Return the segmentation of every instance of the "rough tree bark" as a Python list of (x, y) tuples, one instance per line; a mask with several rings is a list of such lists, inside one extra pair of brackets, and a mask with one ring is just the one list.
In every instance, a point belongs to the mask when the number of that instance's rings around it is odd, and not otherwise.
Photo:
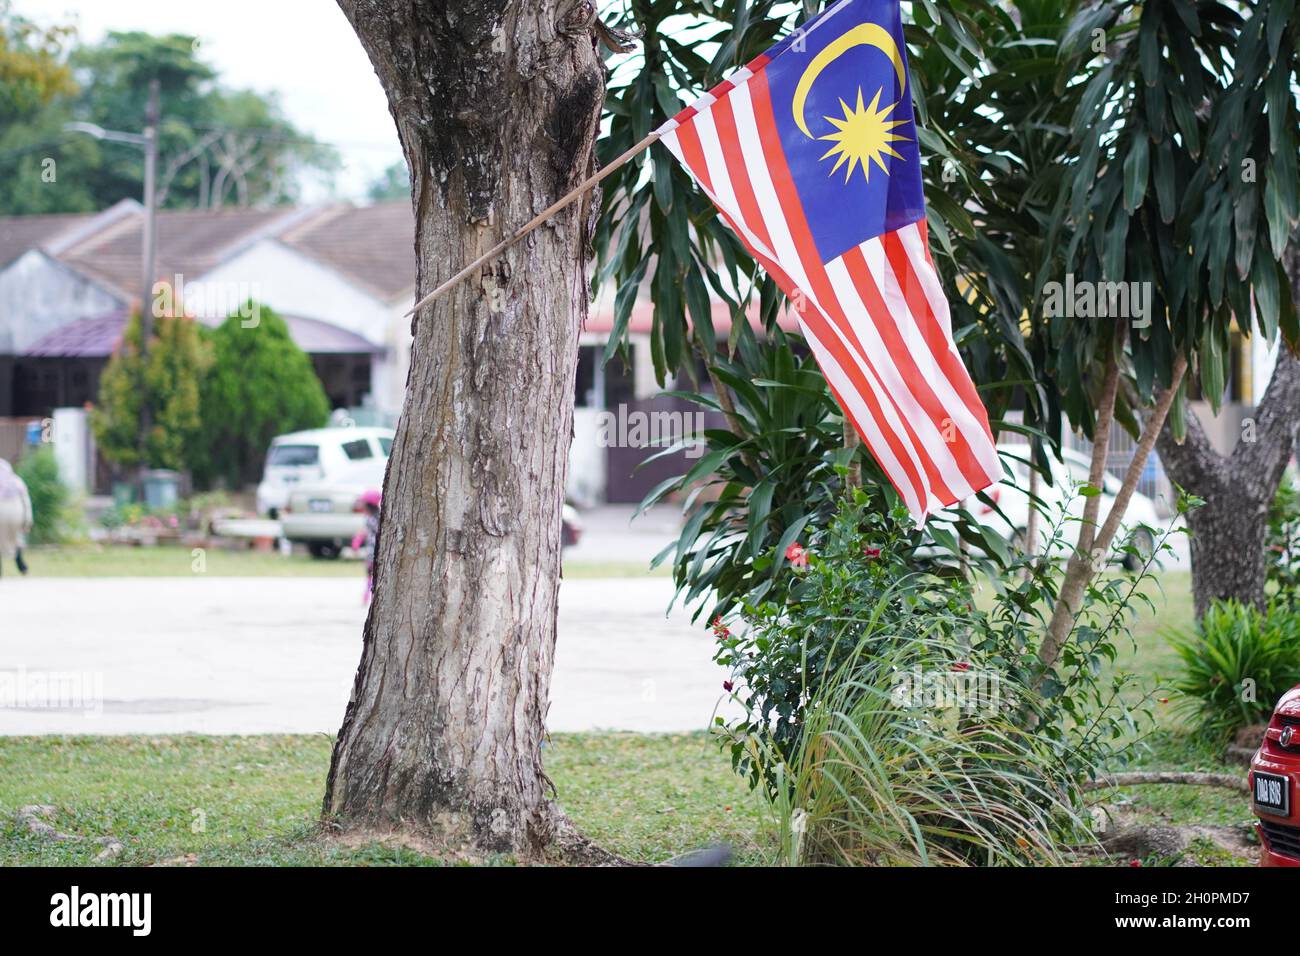
[[(366, 622), (360, 667), (331, 763), (323, 809), (325, 823), (338, 829), (416, 837), (433, 848), (538, 856), (567, 829), (550, 799), (540, 757), (555, 642), (562, 497), (572, 424), (578, 334), (587, 310), (586, 252), (592, 201), (588, 196), (417, 315), (405, 403), (386, 477), (374, 599)], [(484, 0), (475, 4), (432, 0), (339, 0), (383, 84), (412, 176), (419, 295), (429, 290), (591, 174), (604, 84), (603, 66), (593, 44), (594, 7), (570, 0)]]
[[(1233, 599), (1262, 609), (1265, 601), (1267, 512), (1280, 484), (1281, 477), (1300, 440), (1300, 360), (1283, 340), (1272, 379), (1254, 415), (1253, 435), (1242, 434), (1229, 456), (1222, 456), (1211, 446), (1195, 413), (1188, 414), (1185, 442), (1177, 443), (1168, 427), (1161, 432), (1157, 448), (1167, 472), (1176, 483), (1206, 502), (1188, 515), (1195, 610), (1199, 619), (1214, 600)], [(1300, 303), (1300, 234), (1295, 234), (1285, 252), (1293, 303)]]
[(1253, 434), (1242, 435), (1229, 456), (1220, 455), (1212, 446), (1194, 412), (1187, 416), (1186, 441), (1177, 444), (1169, 428), (1163, 429), (1156, 445), (1165, 469), (1174, 482), (1206, 502), (1188, 514), (1195, 612), (1199, 618), (1214, 600), (1229, 599), (1262, 608), (1265, 600), (1267, 514), (1286, 465), (1295, 450), (1297, 425), (1300, 421), (1300, 360), (1282, 346), (1272, 379), (1253, 417)]

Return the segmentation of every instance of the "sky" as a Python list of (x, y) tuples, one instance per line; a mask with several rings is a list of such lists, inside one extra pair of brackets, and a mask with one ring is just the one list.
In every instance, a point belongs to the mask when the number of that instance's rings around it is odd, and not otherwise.
[[(382, 88), (356, 36), (333, 0), (43, 0), (14, 0), (14, 11), (43, 25), (74, 24), (85, 41), (97, 42), (110, 31), (139, 30), (154, 33), (183, 33), (197, 36), (201, 42), (200, 57), (218, 70), (223, 85), (278, 94), (283, 113), (297, 128), (336, 148), (344, 165), (333, 181), (334, 197), (362, 201), (369, 182), (402, 156)], [(333, 198), (325, 183), (303, 178), (303, 201), (315, 202)]]

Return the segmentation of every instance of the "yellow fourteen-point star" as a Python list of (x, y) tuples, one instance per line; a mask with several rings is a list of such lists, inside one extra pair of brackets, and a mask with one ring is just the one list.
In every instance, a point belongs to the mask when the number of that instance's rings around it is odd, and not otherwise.
[(855, 168), (861, 166), (865, 179), (869, 182), (870, 164), (873, 160), (888, 176), (888, 169), (882, 158), (885, 154), (901, 159), (901, 155), (890, 146), (891, 142), (909, 140), (907, 136), (892, 132), (895, 127), (906, 125), (907, 120), (889, 120), (888, 116), (898, 104), (890, 103), (882, 110), (876, 110), (882, 92), (878, 90), (870, 105), (864, 108), (862, 90), (858, 88), (856, 108), (851, 108), (840, 98), (840, 104), (844, 112), (842, 120), (827, 115), (826, 118), (838, 131), (818, 138), (835, 143), (820, 159), (839, 156), (831, 170), (832, 174), (846, 163), (845, 184), (849, 180)]

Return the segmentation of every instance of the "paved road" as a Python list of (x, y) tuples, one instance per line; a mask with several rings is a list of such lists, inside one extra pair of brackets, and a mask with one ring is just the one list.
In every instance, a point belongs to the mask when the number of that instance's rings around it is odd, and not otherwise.
[[(364, 612), (359, 603), (360, 582), (321, 578), (20, 579), (7, 575), (0, 584), (0, 734), (47, 734), (337, 732), (359, 658)], [(558, 644), (549, 725), (554, 732), (604, 728), (643, 731), (678, 731), (706, 728), (719, 701), (724, 674), (711, 660), (711, 637), (679, 611), (665, 619), (672, 584), (665, 578), (569, 580), (561, 588)]]

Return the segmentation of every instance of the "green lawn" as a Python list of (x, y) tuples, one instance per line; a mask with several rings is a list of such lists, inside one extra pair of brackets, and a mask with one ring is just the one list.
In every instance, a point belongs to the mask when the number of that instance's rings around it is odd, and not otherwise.
[[(157, 577), (188, 576), (196, 572), (195, 561), (202, 560), (206, 574), (218, 577), (296, 577), (301, 576), (361, 578), (364, 573), (363, 565), (357, 560), (316, 560), (304, 554), (282, 555), (277, 552), (207, 548), (198, 556), (191, 549), (178, 546), (84, 546), (44, 547), (28, 549), (28, 561), (32, 577)], [(564, 576), (571, 579), (668, 575), (667, 566), (651, 572), (646, 566), (631, 562), (565, 562)], [(14, 573), (12, 568), (5, 568), (5, 575)]]
[[(0, 865), (92, 865), (101, 847), (88, 843), (58, 842), (33, 836), (13, 820), (19, 806), (46, 803), (59, 808), (53, 823), (61, 831), (92, 837), (112, 834), (126, 845), (116, 863), (143, 865), (161, 862), (240, 865), (382, 864), (431, 862), (414, 853), (377, 846), (348, 850), (320, 844), (314, 835), (332, 743), (324, 736), (0, 738)], [(604, 733), (555, 735), (546, 746), (544, 761), (560, 802), (581, 830), (605, 847), (630, 859), (658, 862), (693, 849), (724, 842), (732, 846), (741, 862), (760, 862), (766, 818), (762, 804), (730, 770), (729, 761), (705, 735), (649, 735)]]
[(1143, 589), (1151, 597), (1156, 609), (1154, 613), (1143, 605), (1139, 605), (1139, 613), (1133, 623), (1133, 643), (1121, 638), (1119, 645), (1121, 655), (1117, 661), (1118, 666), (1156, 684), (1168, 678), (1176, 671), (1178, 659), (1166, 639), (1169, 631), (1190, 628), (1194, 620), (1190, 572), (1178, 571), (1163, 573), (1146, 584)]
[[(0, 738), (0, 864), (90, 864), (100, 848), (92, 844), (52, 842), (32, 836), (14, 822), (14, 811), (26, 804), (52, 804), (59, 808), (53, 824), (62, 831), (91, 836), (112, 834), (127, 844), (122, 863), (277, 864), (371, 864), (428, 862), (414, 853), (376, 846), (347, 850), (322, 845), (313, 837), (331, 743), (323, 736), (189, 737)], [(772, 842), (763, 803), (731, 772), (728, 759), (703, 735), (592, 734), (556, 735), (547, 745), (545, 761), (560, 802), (583, 831), (604, 846), (628, 858), (655, 862), (720, 841), (735, 847), (738, 862), (762, 863)], [(1124, 642), (1117, 666), (1155, 683), (1174, 674), (1177, 662), (1163, 637), (1169, 628), (1191, 625), (1190, 576), (1169, 572), (1152, 592), (1156, 611), (1143, 610), (1132, 628), (1136, 647)], [(1134, 813), (1142, 822), (1236, 824), (1251, 818), (1246, 798), (1228, 791), (1186, 787), (1145, 787), (1093, 796)], [(188, 552), (164, 548), (98, 550), (82, 548), (34, 551), (34, 574), (169, 575), (188, 574)], [(1132, 767), (1243, 773), (1182, 728), (1169, 705), (1156, 704), (1157, 729), (1134, 747)], [(358, 564), (246, 552), (208, 552), (209, 575), (301, 574), (359, 576)], [(627, 572), (611, 566), (566, 566), (568, 577), (619, 576)], [(1193, 858), (1206, 864), (1242, 863), (1212, 846), (1194, 848)]]

